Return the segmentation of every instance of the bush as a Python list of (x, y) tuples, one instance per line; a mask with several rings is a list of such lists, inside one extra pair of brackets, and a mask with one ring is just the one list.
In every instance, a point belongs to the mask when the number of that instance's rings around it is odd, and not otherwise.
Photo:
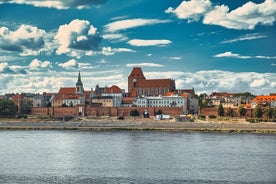
[(211, 114), (208, 116), (210, 119), (214, 119), (218, 117), (217, 116), (213, 114)]
[(120, 120), (124, 120), (124, 116), (120, 116), (116, 119)]
[(139, 116), (139, 114), (138, 110), (134, 109), (136, 110), (132, 110), (130, 113), (130, 116)]
[(198, 119), (202, 119), (205, 120), (206, 118), (206, 116), (204, 115), (198, 115)]

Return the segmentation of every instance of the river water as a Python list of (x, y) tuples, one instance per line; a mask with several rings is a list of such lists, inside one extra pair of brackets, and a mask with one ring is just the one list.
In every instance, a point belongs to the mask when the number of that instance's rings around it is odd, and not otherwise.
[(0, 135), (0, 183), (123, 183), (192, 183), (206, 183), (210, 184), (217, 183), (276, 183), (276, 136), (272, 134), (255, 134), (221, 133), (179, 132), (133, 131), (52, 131), (28, 130), (24, 131), (16, 130), (1, 130)]

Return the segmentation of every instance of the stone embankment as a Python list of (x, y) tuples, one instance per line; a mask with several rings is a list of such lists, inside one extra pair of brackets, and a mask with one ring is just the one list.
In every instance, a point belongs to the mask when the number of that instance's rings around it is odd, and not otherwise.
[(96, 130), (94, 131), (103, 130), (146, 130), (169, 131), (202, 131), (207, 132), (211, 131), (220, 132), (245, 132), (268, 133), (276, 133), (276, 123), (263, 122), (263, 123), (231, 122), (193, 122), (185, 122), (165, 121), (163, 120), (159, 121), (155, 121), (152, 119), (141, 119), (143, 118), (120, 120), (107, 118), (105, 119), (78, 119), (71, 121), (62, 121), (36, 120), (28, 121), (28, 119), (24, 120), (0, 120), (0, 129), (14, 129), (37, 130)]

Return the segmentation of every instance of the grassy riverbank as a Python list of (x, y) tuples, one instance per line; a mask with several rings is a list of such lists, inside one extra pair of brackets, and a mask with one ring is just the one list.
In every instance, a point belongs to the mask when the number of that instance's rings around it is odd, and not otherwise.
[(145, 130), (168, 131), (193, 131), (216, 132), (245, 132), (268, 133), (276, 133), (276, 123), (269, 122), (251, 123), (247, 122), (243, 119), (233, 119), (225, 121), (217, 120), (207, 121), (203, 121), (197, 120), (193, 122), (176, 122), (175, 119), (165, 120), (155, 120), (152, 118), (138, 118), (128, 117), (123, 120), (119, 120), (116, 118), (107, 117), (95, 118), (91, 117), (85, 118), (84, 117), (72, 119), (68, 121), (62, 121), (62, 119), (42, 118), (13, 119), (0, 119), (0, 129), (4, 130), (11, 129), (34, 130), (101, 130)]

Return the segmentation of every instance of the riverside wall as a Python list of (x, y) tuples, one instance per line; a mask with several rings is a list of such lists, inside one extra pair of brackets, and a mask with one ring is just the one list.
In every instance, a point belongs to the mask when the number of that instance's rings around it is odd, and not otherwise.
[[(205, 108), (200, 108), (199, 110), (199, 114), (202, 115), (208, 116), (212, 114), (213, 115), (218, 115), (217, 112), (217, 107), (203, 107)], [(253, 109), (246, 109), (246, 113), (244, 117), (253, 117)], [(238, 108), (232, 108), (233, 110), (233, 117), (240, 117), (238, 110)], [(228, 115), (227, 114), (227, 108), (224, 108), (224, 116)]]
[(82, 111), (81, 115), (84, 116), (108, 116), (112, 117), (123, 116), (130, 116), (130, 112), (133, 110), (137, 110), (138, 111), (140, 116), (142, 116), (145, 111), (145, 110), (149, 112), (150, 116), (154, 116), (160, 109), (164, 114), (172, 115), (170, 116), (176, 117), (183, 113), (183, 107), (99, 107), (81, 106), (77, 106), (75, 107), (33, 107), (31, 110), (30, 114), (33, 115), (44, 117), (57, 117), (72, 116), (76, 116), (80, 115), (79, 112), (79, 108), (81, 107)]

